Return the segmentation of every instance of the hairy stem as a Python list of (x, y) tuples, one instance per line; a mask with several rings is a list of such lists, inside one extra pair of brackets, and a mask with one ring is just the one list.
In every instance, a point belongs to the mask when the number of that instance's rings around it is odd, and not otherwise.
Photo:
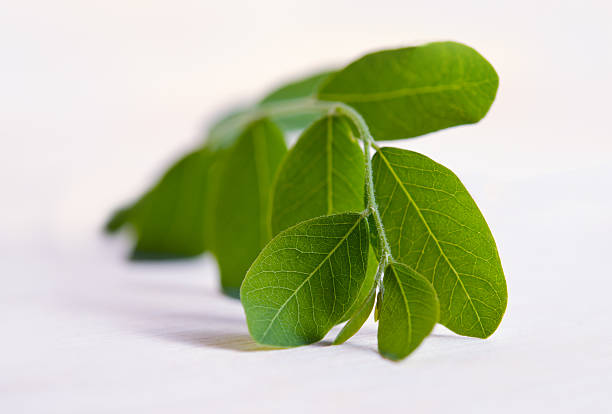
[(381, 261), (385, 261), (392, 260), (391, 250), (388, 242), (380, 214), (377, 205), (373, 180), (373, 174), (370, 153), (370, 146), (378, 147), (374, 142), (374, 140), (365, 121), (361, 115), (352, 108), (342, 103), (338, 103), (337, 107), (339, 111), (351, 119), (356, 126), (363, 142), (364, 146), (364, 152), (366, 171), (366, 187), (368, 202), (367, 208), (371, 210), (378, 233), (381, 251)]

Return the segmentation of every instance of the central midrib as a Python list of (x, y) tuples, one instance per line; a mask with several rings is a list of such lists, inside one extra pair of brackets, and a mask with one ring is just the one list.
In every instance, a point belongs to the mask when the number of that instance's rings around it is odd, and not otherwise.
[(418, 215), (425, 226), (429, 234), (435, 242), (441, 255), (447, 263), (450, 268), (455, 275), (457, 280), (465, 294), (477, 318), (483, 334), (486, 335), (480, 316), (469, 294), (458, 273), (444, 252), (438, 240), (429, 226), (418, 206), (405, 187), (403, 183), (397, 175), (388, 160), (384, 155), (382, 150), (379, 150), (378, 153), (385, 163), (395, 179), (415, 209)]
[(261, 247), (265, 246), (266, 242), (271, 234), (268, 234), (267, 218), (265, 213), (267, 212), (268, 182), (268, 168), (266, 148), (266, 136), (258, 127), (253, 130), (254, 137), (253, 144), (255, 156), (255, 164), (258, 187), (258, 195), (260, 207), (260, 241)]
[(359, 224), (363, 220), (364, 216), (362, 214), (356, 221), (353, 225), (334, 247), (317, 266), (313, 269), (299, 286), (295, 290), (285, 301), (278, 310), (270, 321), (268, 326), (264, 332), (262, 336), (262, 341), (264, 340), (276, 319), (280, 314), (285, 307), (289, 302), (297, 293), (314, 275), (339, 247), (348, 237)]
[(379, 101), (389, 99), (410, 96), (414, 96), (426, 94), (443, 92), (464, 89), (464, 88), (493, 82), (495, 79), (487, 79), (485, 80), (470, 82), (465, 82), (454, 84), (437, 85), (433, 86), (411, 87), (382, 92), (362, 93), (320, 93), (319, 98), (323, 100), (332, 101), (336, 100), (347, 103)]
[(394, 276), (401, 292), (402, 298), (404, 302), (407, 314), (407, 318), (409, 327), (408, 332), (408, 342), (410, 345), (412, 338), (412, 325), (410, 307), (402, 284), (399, 278), (397, 270), (391, 265)]
[(327, 173), (326, 177), (327, 183), (327, 215), (330, 215), (333, 211), (332, 179), (333, 165), (332, 153), (333, 127), (333, 117), (328, 115), (327, 128), (327, 140), (326, 144), (327, 154)]

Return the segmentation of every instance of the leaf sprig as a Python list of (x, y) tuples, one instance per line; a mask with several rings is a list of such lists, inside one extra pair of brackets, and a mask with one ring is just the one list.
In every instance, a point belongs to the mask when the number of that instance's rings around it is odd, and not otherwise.
[[(204, 146), (176, 163), (155, 187), (129, 207), (114, 214), (106, 228), (113, 232), (127, 223), (135, 230), (138, 241), (132, 257), (190, 256), (210, 250), (218, 260), (224, 292), (241, 298), (250, 334), (261, 344), (285, 347), (304, 345), (321, 340), (335, 325), (347, 321), (334, 342), (341, 345), (359, 330), (372, 312), (379, 323), (378, 344), (381, 356), (399, 361), (415, 350), (438, 322), (461, 335), (485, 338), (492, 334), (501, 322), (507, 303), (506, 283), (493, 236), (476, 204), (455, 174), (422, 154), (397, 148), (379, 147), (376, 141), (414, 137), (453, 126), (478, 122), (488, 112), (497, 92), (498, 78), (492, 66), (472, 48), (455, 42), (442, 42), (368, 54), (340, 70), (321, 73), (278, 89), (250, 108), (235, 111), (214, 125)], [(287, 150), (283, 133), (305, 129), (293, 147)]]

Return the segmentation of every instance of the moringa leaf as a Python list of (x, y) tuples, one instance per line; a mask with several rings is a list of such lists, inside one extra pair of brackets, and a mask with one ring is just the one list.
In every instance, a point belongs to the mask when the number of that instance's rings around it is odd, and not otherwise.
[(459, 334), (484, 338), (492, 334), (500, 323), (507, 304), (507, 288), (495, 242), (485, 220), (474, 201), (456, 175), (443, 166), (418, 153), (395, 148), (381, 148), (372, 159), (376, 193), (379, 209), (394, 259), (409, 266), (424, 276), (433, 284), (440, 302), (440, 323)]
[(240, 136), (233, 147), (224, 155), (222, 163), (218, 168), (218, 189), (213, 212), (213, 252), (218, 262), (221, 275), (221, 282), (224, 292), (232, 296), (238, 296), (240, 285), (251, 263), (270, 238), (267, 222), (267, 213), (269, 206), (270, 189), (274, 175), (287, 150), (282, 133), (271, 120), (261, 119), (250, 124)]
[(404, 358), (417, 348), (424, 339), (433, 329), (439, 317), (439, 305), (435, 290), (425, 278), (403, 264), (392, 263), (387, 266), (383, 280), (384, 293), (380, 310), (380, 317), (378, 333), (378, 348), (381, 355), (392, 360), (400, 360)]
[(113, 232), (125, 225), (132, 227), (137, 239), (131, 258), (137, 260), (169, 259), (194, 256), (203, 253), (206, 249), (204, 217), (207, 209), (205, 203), (208, 173), (214, 155), (206, 149), (199, 149), (188, 154), (172, 166), (164, 175), (156, 185), (132, 205), (116, 212), (106, 225), (107, 232)]
[(344, 315), (339, 322), (340, 323), (347, 321), (357, 312), (362, 304), (368, 296), (375, 283), (375, 278), (378, 266), (378, 261), (373, 249), (369, 247), (366, 276), (361, 288), (353, 305)]
[(288, 153), (281, 165), (274, 184), (269, 221), (273, 235), (299, 222), (315, 217), (348, 211), (362, 211), (364, 207), (365, 160), (359, 145), (353, 136), (347, 118), (340, 116), (328, 115), (311, 125), (300, 137), (295, 145)]
[(367, 296), (362, 302), (361, 300), (359, 307), (339, 333), (333, 343), (335, 346), (345, 342), (358, 332), (367, 320), (373, 309), (376, 297), (376, 288), (372, 286)]
[(376, 140), (389, 140), (413, 137), (453, 126), (478, 122), (488, 111), (495, 97), (498, 85), (498, 77), (493, 67), (475, 50), (463, 44), (451, 42), (437, 42), (421, 46), (375, 52), (361, 58), (327, 78), (321, 85), (318, 95), (321, 100), (342, 102), (351, 106), (363, 116)]
[(251, 266), (241, 287), (241, 299), (246, 315), (249, 332), (256, 341), (262, 344), (287, 347), (309, 344), (321, 340), (353, 305), (365, 280), (368, 256), (368, 231), (364, 215), (356, 213), (343, 213), (334, 215), (315, 218), (298, 224), (278, 234), (261, 252)]

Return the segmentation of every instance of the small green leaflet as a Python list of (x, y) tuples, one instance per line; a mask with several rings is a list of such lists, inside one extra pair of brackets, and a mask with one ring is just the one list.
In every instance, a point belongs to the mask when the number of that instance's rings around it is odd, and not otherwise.
[(487, 337), (495, 331), (503, 316), (507, 301), (507, 291), (504, 275), (495, 242), (485, 220), (474, 201), (456, 175), (441, 165), (418, 153), (395, 148), (381, 148), (372, 160), (376, 195), (379, 209), (394, 259), (409, 266), (427, 278), (433, 285), (440, 301), (440, 323), (459, 334), (483, 338)]
[(319, 120), (304, 131), (295, 145), (288, 153), (280, 167), (274, 187), (269, 220), (273, 235), (297, 223), (314, 217), (349, 211), (363, 211), (364, 205), (365, 162), (361, 148), (353, 136), (348, 121), (344, 116), (328, 115)]
[(366, 298), (362, 301), (360, 305), (340, 332), (332, 344), (337, 345), (344, 343), (359, 331), (359, 330), (367, 320), (373, 309), (376, 297), (376, 288), (374, 287), (370, 289), (370, 290)]
[(303, 222), (280, 233), (263, 249), (250, 268), (242, 285), (240, 295), (246, 315), (249, 331), (254, 339), (261, 344), (286, 347), (309, 344), (321, 340), (353, 305), (365, 279), (368, 256), (368, 230), (364, 215), (356, 213), (346, 213), (316, 218)]
[(404, 358), (420, 345), (423, 340), (433, 329), (438, 320), (439, 312), (439, 305), (435, 290), (425, 278), (403, 264), (393, 263), (386, 267), (383, 283), (383, 297), (379, 317), (378, 344), (379, 352), (385, 357), (392, 360), (400, 360)]
[(453, 126), (478, 122), (488, 111), (495, 97), (498, 85), (498, 77), (492, 66), (475, 50), (463, 44), (452, 42), (438, 42), (419, 46), (371, 53), (350, 64), (345, 68), (333, 74), (322, 83), (318, 95), (321, 100), (342, 102), (356, 109), (363, 116), (376, 140), (389, 140), (413, 137)]
[(378, 261), (373, 249), (370, 246), (369, 250), (366, 273), (366, 276), (361, 288), (353, 305), (340, 320), (339, 323), (345, 322), (355, 314), (360, 308), (362, 304), (368, 296), (370, 292), (375, 286), (375, 278), (378, 265)]
[(207, 186), (208, 171), (214, 154), (204, 148), (190, 153), (177, 162), (169, 169), (155, 186), (131, 206), (120, 210), (112, 216), (107, 225), (107, 231), (113, 232), (127, 224), (135, 231), (137, 242), (132, 253), (132, 259), (169, 259), (193, 256), (203, 253), (206, 248), (205, 238), (204, 217), (206, 213), (205, 197)]
[[(290, 83), (280, 87), (269, 94), (259, 102), (259, 106), (265, 106), (271, 104), (277, 104), (286, 101), (307, 98), (314, 98), (317, 90), (320, 83), (332, 73), (331, 71), (324, 71)], [(271, 119), (280, 126), (279, 127), (286, 132), (304, 129), (314, 121), (323, 115), (324, 111), (318, 110), (309, 110), (294, 114), (284, 114), (275, 116)]]
[(234, 296), (238, 295), (240, 285), (247, 270), (254, 259), (270, 238), (267, 220), (267, 213), (269, 206), (270, 191), (274, 175), (287, 150), (282, 132), (270, 120), (262, 119), (249, 125), (234, 145), (223, 158), (222, 164), (219, 168), (218, 185), (219, 190), (214, 204), (213, 245), (213, 252), (219, 264), (222, 288), (228, 294)]

